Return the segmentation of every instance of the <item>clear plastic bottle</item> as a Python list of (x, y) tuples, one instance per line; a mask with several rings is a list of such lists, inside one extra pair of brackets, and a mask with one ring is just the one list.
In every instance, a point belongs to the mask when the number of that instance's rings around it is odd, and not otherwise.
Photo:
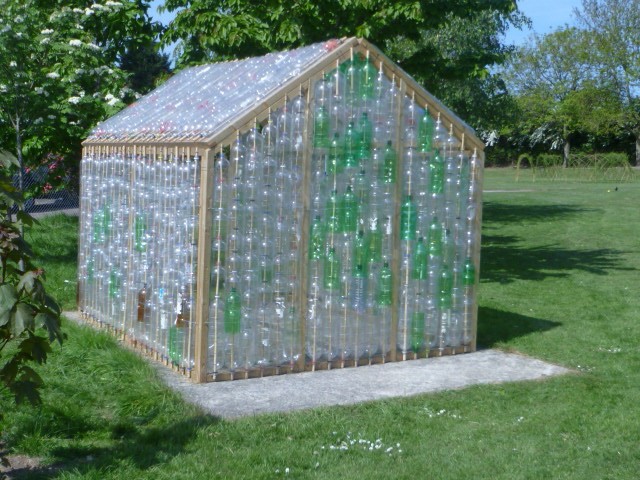
[(373, 130), (372, 124), (368, 116), (367, 112), (362, 112), (358, 125), (358, 146), (357, 157), (360, 162), (367, 162), (371, 157)]
[(350, 292), (351, 298), (351, 308), (355, 311), (361, 314), (365, 312), (366, 308), (367, 284), (367, 277), (362, 264), (357, 264), (353, 272)]
[(340, 292), (341, 288), (341, 268), (340, 261), (333, 246), (329, 250), (324, 262), (323, 283), (325, 289)]
[(420, 237), (417, 242), (413, 254), (411, 276), (412, 280), (426, 280), (428, 277), (428, 249), (422, 237)]
[(335, 233), (340, 231), (340, 217), (341, 211), (340, 206), (338, 203), (338, 195), (337, 190), (332, 190), (327, 202), (325, 209), (325, 217), (327, 220), (327, 233)]
[(146, 245), (145, 238), (146, 224), (144, 216), (140, 214), (135, 216), (134, 225), (134, 247), (135, 251), (140, 252), (144, 252)]
[(382, 182), (387, 183), (394, 183), (396, 179), (396, 168), (397, 158), (395, 150), (392, 145), (391, 139), (389, 140), (385, 148), (384, 152), (383, 163), (383, 167), (380, 172), (380, 178)]
[(311, 226), (310, 241), (308, 256), (310, 260), (320, 260), (324, 258), (325, 242), (325, 229), (320, 215), (317, 215), (314, 220)]
[(434, 123), (431, 117), (425, 109), (424, 115), (420, 119), (418, 126), (418, 135), (419, 151), (422, 153), (427, 154), (431, 152), (432, 148), (432, 141), (434, 133)]

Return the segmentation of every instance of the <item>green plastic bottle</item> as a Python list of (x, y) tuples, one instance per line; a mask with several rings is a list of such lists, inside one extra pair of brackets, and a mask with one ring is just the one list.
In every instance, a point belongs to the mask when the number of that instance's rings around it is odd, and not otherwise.
[(321, 220), (321, 216), (317, 215), (311, 226), (310, 241), (308, 256), (310, 260), (319, 260), (324, 257), (325, 239), (325, 231), (323, 223)]
[(350, 121), (345, 132), (343, 144), (343, 166), (346, 168), (354, 168), (358, 166), (358, 157), (359, 135), (355, 128), (353, 121)]
[(429, 164), (429, 173), (430, 177), (429, 188), (429, 193), (434, 194), (442, 194), (444, 190), (445, 170), (445, 163), (443, 158), (442, 158), (438, 149), (436, 149), (432, 158)]
[(379, 273), (378, 285), (377, 294), (376, 298), (378, 306), (390, 306), (392, 302), (393, 279), (391, 270), (387, 262), (385, 262)]
[(117, 298), (120, 288), (120, 281), (118, 276), (115, 270), (111, 270), (109, 275), (108, 284), (108, 293), (110, 298)]
[(104, 239), (103, 226), (103, 211), (97, 211), (93, 219), (93, 242), (97, 244), (102, 243)]
[(146, 227), (146, 223), (144, 217), (141, 215), (136, 215), (134, 222), (134, 249), (139, 252), (145, 252), (145, 243), (144, 239)]
[(463, 285), (466, 287), (471, 287), (475, 285), (476, 277), (476, 272), (474, 264), (471, 258), (467, 257), (464, 264), (463, 269)]
[(341, 172), (343, 167), (342, 160), (342, 144), (341, 144), (338, 132), (335, 132), (329, 148), (329, 152), (327, 165), (326, 170), (328, 174), (336, 174)]
[(429, 153), (432, 148), (432, 143), (434, 132), (434, 123), (430, 115), (425, 111), (424, 115), (420, 120), (418, 127), (418, 139), (420, 152), (425, 153)]
[(380, 172), (381, 180), (385, 183), (394, 183), (396, 178), (396, 170), (397, 158), (395, 150), (392, 145), (392, 143), (389, 139), (385, 148), (384, 152), (383, 163), (383, 167)]
[(437, 218), (434, 218), (429, 228), (429, 234), (428, 239), (429, 245), (429, 249), (428, 249), (430, 257), (442, 257), (442, 243), (443, 231), (442, 226), (439, 222)]
[(325, 106), (322, 105), (316, 108), (314, 120), (314, 139), (313, 144), (315, 148), (329, 148), (329, 116)]
[(224, 311), (224, 332), (228, 334), (236, 334), (241, 332), (241, 321), (242, 313), (241, 296), (237, 291), (235, 287), (232, 286), (225, 300)]
[(341, 217), (340, 232), (354, 232), (357, 230), (358, 222), (358, 203), (350, 185), (348, 185), (344, 194), (341, 200)]
[(415, 205), (413, 204), (411, 195), (406, 195), (403, 203), (401, 207), (400, 228), (401, 238), (404, 240), (415, 240), (417, 219), (417, 211)]
[(410, 338), (411, 348), (416, 354), (422, 349), (424, 340), (425, 328), (425, 312), (413, 312), (411, 317), (410, 332)]
[(379, 224), (378, 218), (370, 222), (370, 229), (368, 233), (369, 238), (367, 242), (368, 250), (368, 257), (367, 259), (369, 263), (375, 263), (381, 261), (382, 255), (382, 249), (383, 239), (382, 230)]
[(323, 282), (325, 288), (329, 290), (339, 290), (340, 288), (341, 268), (340, 261), (337, 255), (334, 247), (331, 247), (324, 261)]
[(377, 73), (373, 65), (370, 61), (366, 60), (360, 65), (359, 74), (359, 84), (361, 100), (366, 101), (373, 99), (375, 91), (375, 84)]
[(371, 185), (367, 182), (366, 171), (363, 169), (361, 169), (355, 178), (354, 183), (354, 192), (356, 196), (357, 201), (360, 206), (365, 206), (369, 197), (369, 192)]
[(337, 190), (332, 190), (327, 201), (325, 209), (325, 216), (327, 220), (327, 233), (333, 233), (338, 232), (340, 228), (340, 206), (338, 200)]
[(358, 132), (359, 136), (358, 141), (358, 152), (357, 154), (358, 160), (363, 161), (369, 160), (371, 157), (372, 140), (373, 128), (370, 120), (369, 120), (367, 112), (362, 112), (358, 127)]
[(414, 250), (412, 267), (411, 274), (411, 278), (415, 280), (424, 280), (428, 278), (428, 249), (422, 237), (420, 237), (417, 242)]

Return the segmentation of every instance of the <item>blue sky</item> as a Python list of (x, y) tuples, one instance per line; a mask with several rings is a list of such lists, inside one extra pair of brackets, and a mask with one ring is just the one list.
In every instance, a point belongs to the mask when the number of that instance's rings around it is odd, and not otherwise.
[[(549, 33), (566, 24), (570, 25), (575, 23), (575, 18), (573, 14), (573, 10), (581, 6), (581, 0), (518, 0), (519, 9), (527, 15), (532, 21), (532, 30), (517, 31), (515, 28), (508, 32), (506, 40), (510, 43), (519, 44), (526, 42), (527, 38), (533, 33), (544, 34)], [(171, 19), (172, 15), (167, 13), (161, 15), (157, 13), (157, 8), (164, 0), (152, 0), (151, 5), (151, 15), (166, 24)]]

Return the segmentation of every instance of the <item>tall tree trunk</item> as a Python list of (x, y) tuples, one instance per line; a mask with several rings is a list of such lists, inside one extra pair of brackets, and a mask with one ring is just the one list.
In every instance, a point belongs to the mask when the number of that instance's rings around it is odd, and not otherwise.
[[(23, 199), (24, 179), (24, 161), (22, 149), (22, 132), (20, 126), (20, 117), (16, 116), (15, 128), (16, 134), (16, 152), (19, 166), (18, 187), (21, 199)], [(19, 233), (24, 239), (24, 227), (22, 221), (19, 224)], [(24, 259), (20, 258), (18, 265), (18, 268), (22, 271), (24, 271)], [(23, 202), (18, 205), (18, 211), (23, 211), (24, 207)]]
[(635, 136), (636, 140), (635, 163), (636, 166), (640, 167), (640, 132), (637, 132)]
[(567, 137), (564, 142), (563, 155), (563, 168), (567, 168), (569, 164), (570, 146), (570, 141)]

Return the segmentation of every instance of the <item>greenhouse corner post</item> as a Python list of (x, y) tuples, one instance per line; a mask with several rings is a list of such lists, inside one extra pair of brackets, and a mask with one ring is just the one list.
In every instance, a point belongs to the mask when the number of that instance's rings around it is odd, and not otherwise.
[(299, 289), (298, 306), (299, 312), (298, 316), (300, 327), (300, 354), (298, 366), (300, 371), (305, 371), (306, 335), (306, 328), (308, 301), (308, 271), (307, 260), (309, 244), (310, 228), (310, 202), (312, 162), (312, 134), (310, 124), (312, 117), (312, 111), (311, 102), (314, 100), (312, 94), (312, 81), (310, 77), (307, 83), (304, 135), (306, 148), (305, 146), (302, 162), (303, 166), (302, 191), (301, 190), (302, 202), (302, 216), (300, 237), (299, 260), (298, 270), (299, 274)]
[(470, 347), (470, 351), (475, 352), (477, 349), (477, 329), (479, 308), (478, 295), (479, 286), (481, 251), (482, 202), (483, 182), (483, 172), (485, 161), (485, 157), (484, 150), (475, 148), (473, 154), (476, 158), (473, 165), (472, 182), (476, 183), (476, 190), (474, 193), (476, 208), (475, 223), (473, 228), (476, 235), (472, 259), (476, 269), (476, 275), (474, 287), (475, 295), (475, 300), (473, 306), (472, 327), (471, 331), (472, 335), (472, 341)]
[[(196, 316), (194, 381), (198, 383), (203, 383), (207, 381), (207, 356), (208, 350), (207, 346), (208, 332), (207, 323), (209, 315), (209, 307), (211, 240), (212, 217), (211, 213), (213, 197), (214, 183), (213, 175), (214, 169), (214, 148), (209, 148), (205, 152), (201, 162), (200, 179), (200, 190), (198, 228), (199, 232), (197, 250), (197, 267)], [(196, 156), (199, 154), (196, 149)]]

